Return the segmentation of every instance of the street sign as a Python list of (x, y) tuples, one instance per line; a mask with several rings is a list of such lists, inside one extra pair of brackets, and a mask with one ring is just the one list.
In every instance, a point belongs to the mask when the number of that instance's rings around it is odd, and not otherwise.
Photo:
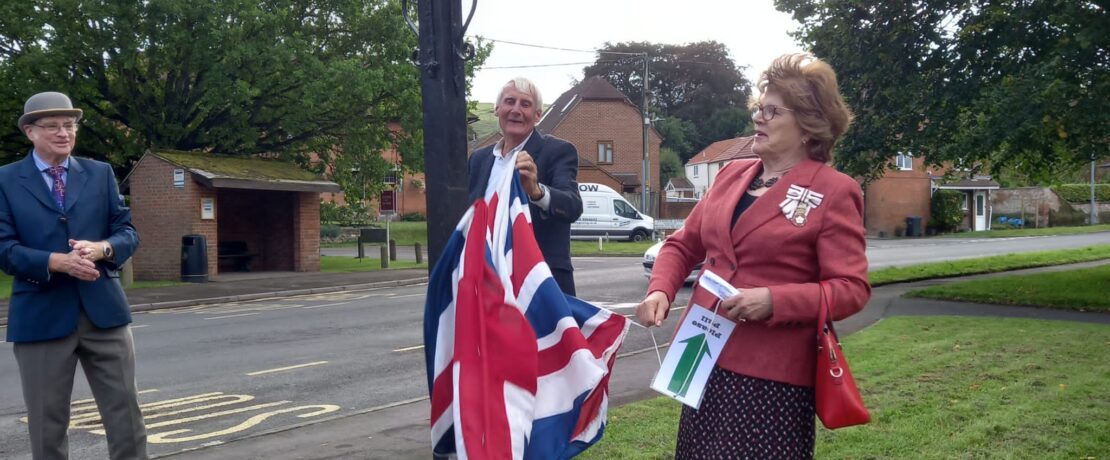
[(391, 190), (386, 190), (381, 193), (379, 201), (379, 209), (381, 214), (396, 212), (395, 191)]

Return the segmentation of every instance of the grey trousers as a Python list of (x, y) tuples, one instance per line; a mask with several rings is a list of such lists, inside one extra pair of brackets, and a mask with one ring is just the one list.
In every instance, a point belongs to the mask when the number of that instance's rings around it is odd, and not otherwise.
[(64, 338), (40, 342), (14, 343), (14, 353), (19, 367), (24, 398), (28, 412), (29, 428), (33, 459), (38, 460), (68, 459), (68, 432), (73, 382), (77, 363), (79, 359), (95, 399), (106, 433), (110, 458), (116, 460), (147, 459), (146, 444), (146, 431), (138, 403), (133, 338), (129, 325), (103, 330), (92, 324), (82, 311), (79, 318), (78, 331)]

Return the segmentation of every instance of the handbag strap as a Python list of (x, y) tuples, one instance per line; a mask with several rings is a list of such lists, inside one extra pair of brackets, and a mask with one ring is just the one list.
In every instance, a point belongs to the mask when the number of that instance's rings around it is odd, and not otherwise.
[(832, 319), (831, 308), (831, 294), (827, 292), (828, 284), (824, 281), (820, 281), (819, 286), (820, 293), (819, 296), (820, 302), (819, 306), (818, 327), (818, 338), (827, 331), (833, 335), (835, 341), (839, 341)]

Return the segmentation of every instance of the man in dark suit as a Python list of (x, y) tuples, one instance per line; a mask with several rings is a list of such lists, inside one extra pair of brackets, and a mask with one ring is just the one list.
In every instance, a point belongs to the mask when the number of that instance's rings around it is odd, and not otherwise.
[(130, 309), (118, 279), (120, 265), (137, 250), (139, 239), (118, 190), (112, 168), (106, 163), (71, 156), (82, 111), (73, 107), (67, 95), (47, 91), (28, 98), (19, 125), (35, 147), (24, 159), (0, 168), (0, 269), (14, 278), (8, 318), (7, 340), (14, 343), (14, 353), (19, 366), (34, 459), (68, 459), (68, 430), (73, 380), (77, 361), (81, 362), (105, 427), (111, 459), (147, 459), (145, 429), (137, 397)]
[[(560, 289), (567, 294), (576, 295), (570, 256), (570, 226), (582, 213), (582, 203), (577, 184), (578, 154), (573, 145), (561, 139), (540, 133), (535, 127), (542, 117), (542, 97), (534, 84), (527, 79), (519, 77), (508, 82), (502, 89), (495, 104), (495, 110), (503, 138), (497, 144), (474, 151), (468, 160), (470, 202), (491, 195), (498, 184), (490, 184), (489, 177), (500, 177), (499, 173), (512, 166), (519, 171), (522, 185), (531, 200), (530, 208), (534, 232), (540, 249)], [(514, 165), (508, 165), (508, 160), (516, 150), (520, 152)]]

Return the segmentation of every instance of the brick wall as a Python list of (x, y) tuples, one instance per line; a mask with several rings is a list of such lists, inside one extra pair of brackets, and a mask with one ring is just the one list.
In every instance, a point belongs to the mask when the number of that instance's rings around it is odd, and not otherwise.
[(297, 193), (296, 202), (296, 209), (294, 215), (294, 258), (293, 263), (295, 271), (306, 272), (316, 272), (320, 270), (320, 220), (319, 216), (320, 202), (316, 193)]
[(184, 188), (176, 188), (173, 184), (174, 165), (148, 154), (136, 166), (129, 178), (132, 214), (132, 220), (140, 236), (141, 244), (133, 259), (136, 280), (180, 280), (180, 268), (182, 237), (188, 234), (199, 234), (204, 236), (207, 242), (208, 271), (211, 276), (216, 273), (216, 252), (217, 230), (215, 220), (201, 220), (201, 198), (216, 198), (215, 190), (206, 188), (197, 183), (186, 172)]
[[(598, 165), (611, 173), (629, 173), (641, 176), (642, 170), (643, 135), (640, 113), (635, 107), (621, 101), (596, 101), (586, 100), (577, 105), (554, 130), (552, 134), (574, 144), (581, 156), (594, 162), (598, 160), (597, 147), (598, 141), (611, 141), (613, 145), (613, 163)], [(662, 190), (659, 179), (659, 151), (661, 139), (654, 130), (649, 130), (649, 158), (650, 190), (657, 192)], [(579, 181), (606, 183), (601, 181), (583, 180), (581, 170)], [(618, 191), (620, 187), (612, 187)]]
[(660, 210), (659, 215), (655, 218), (662, 219), (685, 219), (690, 213), (697, 203), (685, 201), (681, 202), (675, 202), (669, 201), (665, 199), (660, 200)]
[(922, 216), (922, 233), (928, 224), (930, 213), (930, 191), (931, 183), (921, 158), (913, 158), (913, 171), (890, 170), (881, 178), (871, 183), (865, 190), (865, 227), (868, 235), (877, 235), (881, 232), (888, 237), (895, 236), (898, 228), (905, 230), (906, 223), (905, 218), (911, 216)]

